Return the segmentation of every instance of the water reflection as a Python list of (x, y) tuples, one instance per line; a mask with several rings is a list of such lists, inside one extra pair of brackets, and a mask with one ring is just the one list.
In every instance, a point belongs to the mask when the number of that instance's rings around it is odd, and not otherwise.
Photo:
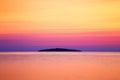
[(83, 52), (77, 53), (79, 52), (73, 53), (47, 53), (29, 52), (16, 52), (12, 53), (0, 53), (0, 80), (120, 80), (120, 75), (119, 77), (120, 69), (120, 53), (106, 52), (107, 53), (99, 52), (90, 52), (92, 53), (87, 52)]

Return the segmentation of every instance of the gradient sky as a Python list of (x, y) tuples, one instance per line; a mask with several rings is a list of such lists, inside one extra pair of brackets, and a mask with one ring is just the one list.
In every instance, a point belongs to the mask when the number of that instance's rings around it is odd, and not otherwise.
[(0, 0), (0, 51), (6, 51), (27, 50), (35, 50), (44, 48), (59, 47), (71, 48), (80, 49), (87, 51), (120, 51), (120, 0)]

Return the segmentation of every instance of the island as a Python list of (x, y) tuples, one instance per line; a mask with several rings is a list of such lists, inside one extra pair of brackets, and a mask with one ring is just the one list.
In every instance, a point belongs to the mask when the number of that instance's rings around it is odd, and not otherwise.
[(80, 52), (82, 50), (71, 49), (59, 48), (53, 48), (49, 49), (44, 49), (38, 51), (40, 52)]

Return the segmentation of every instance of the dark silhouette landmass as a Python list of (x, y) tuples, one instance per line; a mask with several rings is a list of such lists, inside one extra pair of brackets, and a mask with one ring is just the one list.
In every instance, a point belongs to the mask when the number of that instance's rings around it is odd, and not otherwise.
[(40, 52), (80, 52), (81, 50), (70, 49), (60, 48), (54, 48), (50, 49), (44, 49), (38, 51)]

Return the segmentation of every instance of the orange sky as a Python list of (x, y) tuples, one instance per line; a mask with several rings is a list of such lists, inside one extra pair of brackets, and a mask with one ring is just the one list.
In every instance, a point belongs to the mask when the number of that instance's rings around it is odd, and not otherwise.
[[(115, 51), (116, 50), (119, 50), (120, 40), (120, 0), (0, 0), (0, 49), (9, 50), (16, 48), (16, 46), (45, 46), (73, 46), (87, 46), (90, 48), (93, 46), (108, 46), (106, 47), (112, 46), (112, 49), (101, 47), (100, 48), (112, 50), (113, 47)], [(14, 48), (11, 46), (15, 46)], [(115, 47), (113, 46), (117, 46), (117, 48)], [(92, 48), (95, 49), (96, 47)], [(2, 47), (5, 46), (4, 48)]]
[(115, 1), (109, 0), (66, 0), (0, 0), (0, 34), (9, 33), (28, 33), (26, 32), (31, 33), (52, 32), (52, 33), (57, 32), (75, 32), (102, 31), (120, 31), (120, 1), (118, 0), (113, 0)]

